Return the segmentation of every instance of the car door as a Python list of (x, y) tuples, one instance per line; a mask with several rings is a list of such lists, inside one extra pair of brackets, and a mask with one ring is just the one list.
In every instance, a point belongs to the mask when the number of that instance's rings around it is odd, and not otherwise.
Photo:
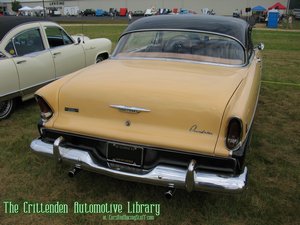
[(0, 74), (0, 102), (7, 96), (11, 97), (11, 95), (18, 95), (19, 91), (19, 83), (18, 74), (14, 63), (12, 59), (11, 58), (7, 58), (4, 54), (0, 52), (0, 69), (1, 67)]
[(53, 59), (51, 53), (47, 50), (45, 48), (41, 35), (39, 28), (31, 28), (19, 33), (15, 36), (11, 40), (6, 47), (6, 51), (15, 57), (12, 58), (16, 66), (18, 72), (19, 78), (19, 83), (20, 89), (23, 93), (23, 95), (30, 93), (32, 93), (37, 89), (43, 85), (54, 80), (55, 78), (55, 71)]
[(53, 57), (55, 66), (56, 74), (56, 79), (62, 76), (83, 68), (86, 66), (84, 48), (83, 50), (82, 44), (78, 43), (78, 44), (73, 41), (66, 33), (66, 32), (59, 27), (53, 26), (46, 26), (45, 29), (46, 36), (48, 41), (51, 53)]

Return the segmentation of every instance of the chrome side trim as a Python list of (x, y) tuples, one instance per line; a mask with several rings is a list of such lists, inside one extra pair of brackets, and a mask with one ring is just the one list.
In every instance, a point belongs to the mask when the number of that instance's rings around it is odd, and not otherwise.
[(116, 60), (153, 60), (171, 62), (184, 62), (188, 63), (197, 64), (209, 65), (226, 67), (233, 68), (242, 68), (247, 66), (247, 64), (235, 65), (223, 64), (219, 63), (207, 62), (201, 61), (197, 61), (181, 59), (160, 58), (142, 57), (125, 57), (113, 56), (115, 57), (111, 57), (111, 59)]
[(1, 95), (0, 97), (0, 101), (4, 101), (12, 99), (23, 95), (22, 94), (18, 89), (17, 91), (8, 93), (9, 94)]
[(148, 112), (152, 111), (151, 110), (143, 108), (135, 107), (126, 106), (122, 105), (110, 105), (110, 107), (115, 108), (123, 112), (132, 113)]
[(31, 86), (21, 89), (21, 91), (23, 94), (24, 95), (31, 93), (33, 93), (40, 88), (56, 80), (55, 78), (53, 79), (51, 79), (46, 81), (40, 82), (42, 83), (35, 84)]
[(250, 122), (248, 126), (248, 129), (245, 135), (245, 137), (247, 137), (252, 126), (255, 116), (258, 104), (259, 96), (260, 96), (261, 84), (261, 80), (260, 82), (259, 87), (258, 89), (256, 101), (254, 109)]
[(55, 147), (51, 144), (43, 142), (41, 139), (36, 139), (31, 142), (31, 148), (34, 153), (53, 157), (56, 153), (63, 162), (90, 171), (120, 179), (129, 181), (145, 183), (155, 185), (185, 189), (189, 191), (193, 190), (198, 191), (202, 190), (207, 191), (230, 192), (240, 192), (246, 187), (247, 179), (247, 169), (246, 166), (242, 174), (235, 176), (220, 174), (210, 171), (195, 171), (194, 168), (195, 161), (193, 159), (190, 163), (189, 168), (167, 165), (159, 165), (147, 173), (145, 174), (138, 174), (112, 169), (107, 166), (107, 164), (102, 164), (95, 162), (93, 158), (88, 152), (81, 149), (64, 147), (60, 146), (62, 140), (60, 136), (55, 142)]
[(56, 80), (57, 79), (51, 79), (31, 86), (24, 88), (20, 90), (15, 91), (2, 95), (0, 95), (0, 101), (3, 101), (11, 99), (17, 97), (22, 97), (29, 94), (34, 94), (35, 91), (44, 86)]

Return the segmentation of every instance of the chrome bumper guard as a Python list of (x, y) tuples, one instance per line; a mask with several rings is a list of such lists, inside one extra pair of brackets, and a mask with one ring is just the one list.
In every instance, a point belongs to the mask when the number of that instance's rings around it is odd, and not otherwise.
[(62, 162), (70, 164), (78, 168), (124, 180), (144, 183), (168, 187), (169, 188), (176, 188), (185, 189), (190, 192), (194, 190), (199, 191), (235, 192), (240, 192), (246, 187), (247, 179), (247, 170), (246, 166), (243, 173), (237, 176), (233, 176), (223, 175), (211, 172), (203, 171), (195, 171), (196, 160), (192, 160), (187, 168), (178, 167), (167, 165), (159, 165), (157, 166), (147, 174), (136, 174), (112, 169), (96, 163), (87, 151), (74, 148), (68, 148), (60, 146), (63, 141), (63, 137), (60, 137), (55, 140), (54, 144), (48, 144), (39, 139), (32, 140), (31, 149), (38, 154), (54, 157), (57, 162)]

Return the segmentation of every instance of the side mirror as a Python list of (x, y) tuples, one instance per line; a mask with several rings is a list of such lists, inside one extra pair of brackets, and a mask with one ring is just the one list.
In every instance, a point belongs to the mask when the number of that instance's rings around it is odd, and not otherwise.
[(78, 36), (77, 41), (78, 44), (81, 43), (81, 38), (79, 37)]
[(264, 44), (263, 43), (259, 43), (257, 47), (258, 50), (264, 50)]

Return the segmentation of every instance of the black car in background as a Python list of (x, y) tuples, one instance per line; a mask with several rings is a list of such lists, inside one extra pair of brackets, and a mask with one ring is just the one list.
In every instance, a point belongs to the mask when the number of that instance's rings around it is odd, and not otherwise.
[(87, 9), (83, 11), (83, 16), (95, 16), (96, 14), (95, 10), (91, 9)]

